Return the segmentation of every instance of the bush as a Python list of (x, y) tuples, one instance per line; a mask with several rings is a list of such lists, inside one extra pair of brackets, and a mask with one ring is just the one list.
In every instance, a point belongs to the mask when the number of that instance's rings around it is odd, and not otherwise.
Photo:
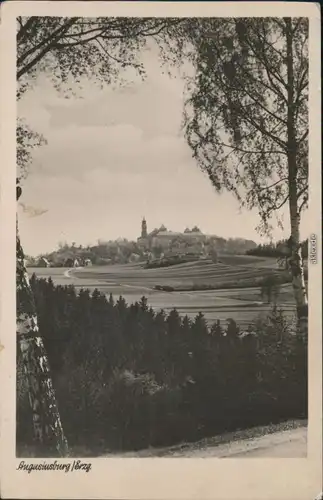
[(159, 268), (168, 267), (188, 262), (192, 259), (178, 256), (174, 255), (176, 256), (161, 259), (161, 260), (149, 262), (144, 265), (144, 269)]
[[(73, 286), (55, 286), (51, 280), (37, 279), (33, 275), (31, 282), (35, 298), (41, 332), (47, 350), (63, 426), (71, 446), (80, 446), (98, 454), (108, 450), (135, 450), (151, 446), (165, 446), (254, 425), (273, 423), (283, 419), (305, 417), (307, 413), (307, 344), (297, 337), (295, 324), (287, 320), (282, 312), (275, 306), (265, 320), (259, 319), (245, 332), (241, 332), (238, 325), (231, 321), (225, 332), (219, 321), (209, 329), (201, 312), (193, 321), (187, 317), (181, 318), (175, 309), (167, 315), (162, 311), (155, 313), (148, 305), (146, 297), (129, 306), (121, 296), (117, 301), (96, 291), (81, 290), (78, 295)], [(25, 380), (17, 363), (17, 441), (20, 448), (32, 444), (30, 411), (26, 395)]]

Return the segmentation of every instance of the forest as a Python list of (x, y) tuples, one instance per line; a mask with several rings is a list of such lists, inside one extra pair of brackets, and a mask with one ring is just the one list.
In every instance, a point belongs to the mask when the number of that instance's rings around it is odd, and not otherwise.
[[(73, 286), (55, 286), (51, 279), (39, 279), (33, 275), (31, 281), (41, 331), (48, 356), (61, 419), (71, 452), (76, 447), (86, 454), (99, 455), (106, 451), (137, 450), (149, 447), (167, 446), (229, 431), (279, 422), (291, 418), (307, 418), (307, 340), (297, 335), (296, 328), (275, 305), (266, 319), (258, 319), (245, 331), (240, 331), (239, 327), (232, 319), (222, 326), (219, 321), (209, 328), (201, 312), (194, 320), (180, 316), (174, 308), (167, 316), (163, 311), (155, 312), (149, 308), (145, 297), (133, 304), (127, 304), (123, 298), (107, 297), (96, 290), (92, 294), (84, 288), (78, 295)], [(24, 385), (27, 379), (18, 376), (17, 437), (17, 449), (20, 456), (33, 447), (31, 415)], [(19, 368), (21, 353), (17, 350)]]

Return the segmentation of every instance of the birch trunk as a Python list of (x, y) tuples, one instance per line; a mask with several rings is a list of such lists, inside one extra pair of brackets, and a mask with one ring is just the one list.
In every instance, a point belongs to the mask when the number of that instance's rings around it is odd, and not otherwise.
[(24, 258), (17, 227), (16, 256), (17, 261), (16, 276), (17, 302), (17, 347), (20, 351), (20, 358), (22, 362), (22, 367), (26, 382), (32, 415), (34, 443), (38, 456), (66, 456), (68, 451), (67, 442), (64, 435), (58, 410), (51, 378), (48, 360), (42, 340), (40, 336), (37, 321), (37, 317), (33, 295), (29, 282), (28, 275), (25, 267)]
[(288, 91), (287, 128), (288, 158), (289, 205), (291, 235), (290, 242), (290, 248), (291, 254), (289, 262), (292, 278), (292, 282), (297, 311), (299, 330), (302, 335), (307, 335), (308, 317), (308, 304), (305, 283), (303, 262), (301, 252), (300, 229), (300, 215), (298, 207), (297, 163), (297, 146), (295, 120), (294, 81), (293, 58), (293, 38), (292, 23), (290, 18), (285, 18), (287, 50), (287, 69)]

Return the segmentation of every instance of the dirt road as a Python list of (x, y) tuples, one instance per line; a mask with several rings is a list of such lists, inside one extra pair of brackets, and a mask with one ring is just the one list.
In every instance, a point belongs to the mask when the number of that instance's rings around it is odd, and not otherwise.
[(258, 458), (305, 458), (307, 455), (307, 431), (306, 420), (302, 421), (291, 421), (271, 426), (256, 427), (251, 429), (233, 432), (210, 438), (206, 438), (201, 441), (159, 449), (152, 448), (136, 452), (110, 453), (104, 456), (117, 456), (125, 458), (129, 458), (133, 457), (144, 458), (162, 457), (167, 458)]
[(208, 458), (212, 457), (227, 458), (253, 457), (280, 458), (302, 458), (307, 456), (307, 434), (305, 426), (300, 428), (279, 432), (251, 439), (238, 441), (217, 446), (213, 446), (198, 450), (187, 451), (176, 452), (171, 455), (173, 457), (179, 457), (188, 456), (192, 458)]

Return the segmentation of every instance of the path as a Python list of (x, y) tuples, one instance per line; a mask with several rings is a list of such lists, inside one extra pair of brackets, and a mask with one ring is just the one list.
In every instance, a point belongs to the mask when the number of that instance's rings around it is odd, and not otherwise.
[[(223, 445), (215, 446), (189, 452), (191, 458), (199, 458), (217, 457), (222, 458), (239, 457), (266, 457), (270, 458), (274, 457), (283, 458), (301, 458), (307, 456), (307, 430), (304, 426), (300, 428), (284, 431), (266, 435), (252, 439), (243, 440)], [(183, 451), (172, 454), (173, 457), (187, 456), (187, 452)]]
[[(138, 452), (129, 452), (114, 454), (108, 454), (105, 456), (119, 456), (125, 458), (129, 458), (133, 457), (144, 458), (162, 457), (167, 458), (250, 458), (256, 457), (271, 458), (303, 458), (307, 456), (307, 429), (305, 420), (298, 422), (288, 422), (281, 424), (276, 424), (275, 428), (285, 428), (274, 432), (269, 432), (267, 426), (264, 430), (263, 435), (257, 435), (262, 428), (260, 427), (234, 433), (229, 433), (204, 440), (196, 443), (181, 445), (160, 449), (151, 448), (147, 450), (142, 450)], [(255, 437), (246, 438), (245, 435), (251, 435), (254, 433)], [(290, 425), (292, 428), (285, 429)]]

